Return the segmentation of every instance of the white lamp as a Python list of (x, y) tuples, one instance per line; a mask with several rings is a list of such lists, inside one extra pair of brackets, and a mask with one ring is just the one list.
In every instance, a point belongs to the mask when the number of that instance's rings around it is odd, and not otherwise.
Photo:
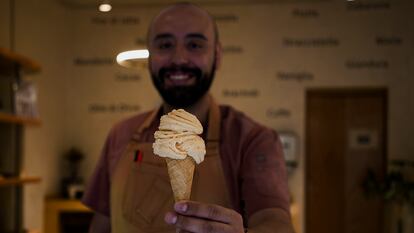
[(99, 11), (103, 12), (107, 12), (111, 11), (112, 7), (109, 1), (110, 0), (103, 0), (101, 4), (100, 4), (98, 8), (99, 10)]
[(130, 68), (138, 67), (142, 67), (146, 65), (147, 58), (149, 57), (149, 51), (146, 49), (143, 49), (139, 50), (132, 50), (119, 53), (116, 58), (118, 64), (125, 67)]

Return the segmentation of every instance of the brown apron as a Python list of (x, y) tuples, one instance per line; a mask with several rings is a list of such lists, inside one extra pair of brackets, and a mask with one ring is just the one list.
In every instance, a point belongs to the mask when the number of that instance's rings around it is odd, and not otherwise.
[[(135, 132), (130, 142), (118, 163), (111, 179), (111, 197), (110, 201), (111, 215), (111, 225), (113, 233), (175, 232), (175, 228), (166, 224), (164, 220), (165, 213), (173, 208), (174, 202), (165, 160), (153, 154), (152, 143), (140, 143), (142, 131), (149, 126), (156, 116), (158, 111), (153, 111), (140, 127)], [(212, 101), (209, 112), (209, 121), (205, 160), (200, 165), (196, 165), (193, 182), (191, 200), (220, 205), (229, 208), (231, 206), (225, 179), (221, 163), (219, 152), (220, 126), (220, 114), (219, 107)], [(137, 153), (138, 149), (141, 153)]]

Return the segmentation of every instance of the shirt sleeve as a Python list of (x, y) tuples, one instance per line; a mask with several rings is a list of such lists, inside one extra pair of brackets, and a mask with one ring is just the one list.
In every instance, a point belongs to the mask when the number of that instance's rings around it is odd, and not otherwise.
[(109, 166), (108, 160), (109, 154), (110, 140), (109, 136), (106, 141), (99, 160), (91, 177), (85, 192), (83, 196), (82, 201), (88, 207), (97, 212), (108, 217), (110, 216), (110, 199), (109, 201), (110, 193)]
[(266, 128), (261, 128), (251, 133), (247, 139), (247, 145), (244, 149), (244, 156), (241, 173), (242, 181), (242, 199), (245, 203), (245, 209), (248, 217), (260, 210), (268, 208), (281, 208), (290, 214), (289, 207), (289, 192), (287, 182), (287, 177), (285, 164), (281, 142), (276, 132)]

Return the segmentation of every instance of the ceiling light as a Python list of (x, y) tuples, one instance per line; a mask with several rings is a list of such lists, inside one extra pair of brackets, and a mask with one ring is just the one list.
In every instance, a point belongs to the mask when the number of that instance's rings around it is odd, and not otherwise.
[(143, 49), (139, 50), (132, 50), (119, 53), (116, 58), (118, 64), (122, 66), (130, 68), (134, 67), (141, 66), (145, 64), (146, 60), (149, 56), (149, 51), (146, 49)]
[(105, 0), (99, 5), (98, 9), (99, 7), (99, 11), (103, 12), (107, 12), (111, 11), (112, 7), (109, 2), (110, 1)]

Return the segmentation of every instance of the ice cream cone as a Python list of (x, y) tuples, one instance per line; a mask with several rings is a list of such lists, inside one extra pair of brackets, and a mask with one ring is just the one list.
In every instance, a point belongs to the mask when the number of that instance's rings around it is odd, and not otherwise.
[(195, 162), (193, 158), (188, 156), (184, 159), (175, 159), (165, 158), (167, 163), (168, 171), (173, 192), (174, 196), (176, 202), (183, 200), (190, 200), (192, 184), (195, 166)]
[(200, 164), (204, 159), (206, 153), (204, 140), (199, 136), (203, 131), (202, 125), (195, 115), (189, 113), (182, 109), (178, 109), (170, 112), (160, 118), (160, 124), (157, 131), (154, 134), (153, 151), (155, 155), (165, 158), (167, 164), (170, 181), (174, 196), (175, 201), (190, 200), (193, 177), (195, 168), (195, 164)]

